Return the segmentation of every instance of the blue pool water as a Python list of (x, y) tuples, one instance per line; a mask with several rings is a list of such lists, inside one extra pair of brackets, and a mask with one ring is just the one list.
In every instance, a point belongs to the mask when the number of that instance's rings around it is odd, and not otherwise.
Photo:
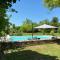
[[(15, 41), (25, 41), (33, 39), (32, 38), (32, 36), (11, 36), (11, 39), (10, 40), (14, 42)], [(47, 36), (43, 35), (41, 36), (33, 36), (33, 38), (37, 38), (44, 39), (51, 39), (52, 36), (49, 36), (45, 35)]]

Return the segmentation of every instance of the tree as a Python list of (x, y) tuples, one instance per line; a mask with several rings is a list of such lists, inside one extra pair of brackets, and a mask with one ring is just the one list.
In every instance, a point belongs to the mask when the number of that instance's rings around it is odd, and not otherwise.
[[(49, 7), (49, 10), (51, 10), (55, 8), (60, 7), (60, 0), (44, 0), (44, 5), (45, 3), (44, 7), (45, 5), (48, 9)], [(58, 24), (58, 18), (56, 17), (54, 17), (51, 23), (51, 24), (55, 26), (59, 26), (60, 24), (59, 22)]]
[(60, 7), (60, 0), (44, 0), (45, 6), (49, 8), (50, 9), (51, 9), (55, 8)]
[[(15, 3), (17, 1), (15, 0), (0, 0), (0, 32), (3, 31), (8, 30), (9, 24), (9, 18), (7, 16), (6, 11), (11, 10), (12, 12), (16, 12), (12, 7), (11, 9), (12, 3), (12, 2)], [(1, 32), (0, 34), (1, 36)]]
[[(9, 19), (7, 18), (6, 11), (8, 11), (10, 7), (12, 6), (12, 3), (16, 3), (16, 0), (0, 0), (0, 33), (1, 31), (5, 31), (5, 29), (9, 26)], [(2, 43), (0, 42), (0, 60), (5, 60), (3, 56), (4, 55), (4, 51), (6, 47), (6, 43)], [(16, 12), (15, 9), (10, 9), (12, 12)], [(7, 18), (7, 19), (6, 19)]]
[(53, 37), (54, 35), (54, 30), (52, 29), (50, 33)]
[(7, 9), (12, 6), (12, 3), (16, 3), (16, 0), (0, 0), (0, 7), (6, 9)]
[(20, 30), (20, 26), (16, 26), (15, 24), (12, 24), (12, 28), (10, 28), (10, 35), (22, 35), (22, 32)]
[(47, 20), (43, 20), (39, 22), (39, 25), (45, 24), (49, 24), (49, 21)]
[(26, 32), (28, 32), (32, 30), (32, 21), (30, 19), (26, 18), (25, 21), (24, 21), (22, 26), (20, 27), (21, 31)]
[(23, 23), (23, 25), (28, 24), (32, 24), (32, 21), (29, 19), (27, 17)]
[(56, 26), (58, 26), (58, 18), (57, 17), (53, 17), (52, 22), (51, 20), (51, 25)]
[(20, 25), (20, 30), (24, 32), (32, 32), (32, 27), (36, 27), (38, 24), (37, 23), (33, 23), (30, 19), (26, 18), (22, 25), (21, 27)]

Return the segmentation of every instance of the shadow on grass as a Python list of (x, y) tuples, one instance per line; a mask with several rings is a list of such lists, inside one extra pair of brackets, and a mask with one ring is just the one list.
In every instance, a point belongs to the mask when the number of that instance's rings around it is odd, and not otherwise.
[(60, 45), (60, 39), (56, 39), (55, 42), (56, 43), (59, 45)]
[(24, 50), (24, 51), (15, 52), (8, 54), (5, 55), (6, 59), (7, 60), (58, 60), (56, 56), (51, 56), (38, 53), (35, 51), (28, 50)]

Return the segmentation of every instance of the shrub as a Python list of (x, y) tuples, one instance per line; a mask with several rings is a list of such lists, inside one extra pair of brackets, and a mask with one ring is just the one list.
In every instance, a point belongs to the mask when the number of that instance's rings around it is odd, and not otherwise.
[(54, 37), (54, 30), (51, 30), (50, 35), (53, 35)]
[(4, 30), (3, 32), (2, 30), (0, 33), (0, 36), (4, 36), (5, 34)]
[(60, 33), (60, 27), (59, 27), (57, 32)]

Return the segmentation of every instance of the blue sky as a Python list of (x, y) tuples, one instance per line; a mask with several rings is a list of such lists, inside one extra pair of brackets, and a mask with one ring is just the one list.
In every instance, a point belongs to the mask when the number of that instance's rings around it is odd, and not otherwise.
[(18, 12), (19, 13), (16, 13), (8, 12), (8, 15), (12, 14), (12, 18), (11, 16), (10, 21), (11, 22), (16, 25), (17, 25), (17, 26), (22, 24), (25, 19), (27, 18), (33, 21), (33, 22), (37, 22), (37, 23), (42, 20), (49, 19), (49, 22), (53, 17), (57, 16), (59, 19), (60, 21), (60, 8), (53, 9), (52, 11), (49, 11), (48, 8), (46, 8), (43, 4), (43, 0), (20, 0), (20, 2), (18, 1), (14, 4), (13, 4), (12, 8), (16, 9)]

